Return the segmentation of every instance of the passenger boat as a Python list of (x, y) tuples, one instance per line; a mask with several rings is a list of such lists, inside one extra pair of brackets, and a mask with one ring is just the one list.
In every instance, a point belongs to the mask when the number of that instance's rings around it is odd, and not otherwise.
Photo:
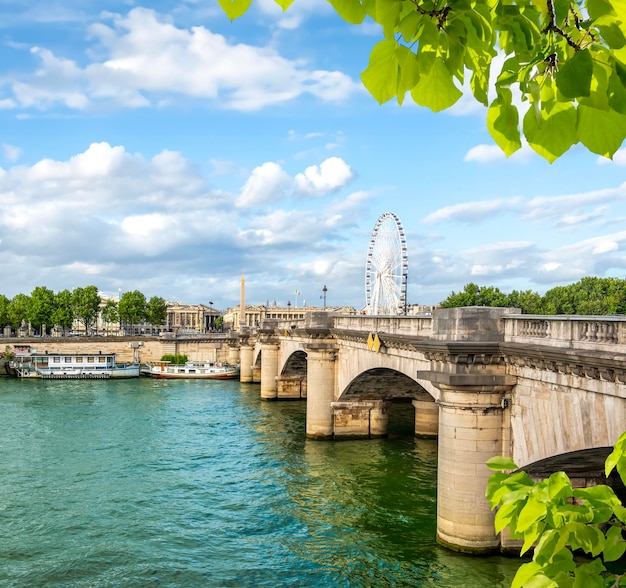
[(181, 365), (173, 364), (168, 361), (159, 361), (142, 365), (141, 372), (142, 375), (158, 378), (201, 379), (234, 379), (239, 378), (240, 372), (240, 366), (234, 364), (215, 362), (199, 362), (189, 361)]
[(140, 367), (139, 363), (121, 364), (116, 363), (115, 353), (66, 353), (62, 354), (56, 353), (38, 353), (31, 349), (28, 353), (17, 353), (9, 365), (14, 375), (21, 378), (60, 379), (101, 379), (134, 378), (140, 376)]

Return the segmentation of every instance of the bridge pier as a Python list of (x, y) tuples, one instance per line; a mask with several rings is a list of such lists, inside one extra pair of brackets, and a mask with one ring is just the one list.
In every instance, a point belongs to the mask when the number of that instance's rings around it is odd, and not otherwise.
[(472, 553), (486, 553), (498, 550), (500, 542), (494, 531), (494, 515), (485, 496), (487, 481), (492, 473), (486, 465), (486, 461), (493, 456), (507, 454), (507, 448), (503, 447), (504, 412), (505, 408), (504, 393), (510, 390), (510, 386), (468, 386), (448, 385), (437, 383), (442, 393), (438, 401), (439, 409), (437, 525), (437, 538), (440, 543), (456, 551)]
[(277, 377), (276, 381), (277, 385), (277, 399), (302, 399), (307, 397), (306, 389), (306, 380), (301, 376), (286, 376), (282, 375)]
[(416, 436), (424, 438), (435, 438), (438, 436), (439, 424), (439, 405), (433, 400), (412, 400), (412, 404), (415, 410), (415, 427), (414, 431)]
[(249, 383), (253, 381), (252, 374), (253, 352), (253, 347), (249, 345), (241, 343), (240, 352), (240, 381), (243, 383)]
[(306, 435), (313, 438), (324, 439), (333, 438), (333, 414), (332, 403), (334, 399), (336, 364), (335, 366), (336, 352), (334, 344), (315, 343), (307, 346), (307, 396), (306, 419)]
[(376, 400), (364, 400), (362, 401), (334, 402), (331, 404), (333, 412), (333, 435), (335, 439), (355, 439), (385, 437), (388, 435), (388, 410), (392, 403), (388, 401)]
[(280, 345), (277, 343), (263, 343), (261, 353), (261, 386), (260, 395), (262, 400), (272, 400), (277, 398), (277, 384), (276, 380), (279, 370), (279, 351)]

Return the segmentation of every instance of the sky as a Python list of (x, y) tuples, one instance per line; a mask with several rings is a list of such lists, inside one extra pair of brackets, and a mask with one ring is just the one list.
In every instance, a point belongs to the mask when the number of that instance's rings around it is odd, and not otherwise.
[(213, 0), (144, 1), (120, 0), (0, 0), (0, 293), (10, 297), (42, 285), (56, 291), (95, 284), (105, 296), (132, 290), (190, 304), (212, 302), (218, 310), (239, 304), (241, 275), (245, 275), (247, 304), (322, 305), (322, 288), (327, 287), (327, 305), (365, 307), (365, 265), (372, 232), (380, 216), (390, 211), (399, 218), (407, 238), (409, 304), (436, 304), (469, 283), (540, 292), (590, 276), (626, 277), (626, 147), (610, 161), (576, 146), (551, 165), (526, 147), (507, 160), (487, 133), (485, 108), (466, 95), (451, 110), (435, 114), (411, 102), (378, 104), (359, 83), (371, 49), (383, 36), (375, 23), (353, 26), (343, 22), (324, 0), (297, 0), (285, 14), (270, 0), (255, 0), (247, 14), (231, 23)]

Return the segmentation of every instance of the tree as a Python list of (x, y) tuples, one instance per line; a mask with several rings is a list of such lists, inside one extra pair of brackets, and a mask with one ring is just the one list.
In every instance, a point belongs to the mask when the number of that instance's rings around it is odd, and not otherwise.
[[(418, 104), (436, 112), (449, 108), (459, 100), (467, 75), (472, 96), (486, 107), (487, 127), (496, 144), (509, 156), (522, 147), (522, 135), (535, 151), (551, 162), (580, 142), (591, 152), (611, 158), (626, 137), (626, 18), (622, 0), (328, 0), (348, 23), (360, 24), (367, 16), (381, 26), (383, 38), (373, 48), (368, 65), (361, 77), (363, 84), (380, 104), (395, 98), (402, 105), (407, 93)], [(252, 0), (218, 0), (231, 21), (246, 12)], [(491, 70), (495, 55), (504, 55), (502, 68), (492, 79)], [(275, 0), (285, 10), (295, 0)], [(524, 107), (521, 113), (516, 98), (519, 93)], [(495, 84), (495, 98), (490, 97), (490, 91)]]
[(72, 293), (66, 289), (55, 293), (55, 308), (51, 319), (54, 324), (55, 325), (63, 328), (65, 333), (66, 330), (71, 328), (74, 320), (74, 311), (72, 303)]
[(14, 329), (19, 328), (22, 322), (28, 320), (31, 302), (30, 297), (21, 293), (15, 295), (11, 300), (9, 315), (9, 322)]
[(145, 295), (136, 289), (135, 291), (124, 292), (121, 297), (118, 306), (118, 310), (120, 318), (126, 324), (134, 325), (139, 323), (145, 319), (146, 303)]
[[(512, 588), (525, 587), (547, 588), (569, 586), (574, 588), (626, 586), (626, 569), (623, 564), (617, 571), (608, 571), (605, 564), (619, 560), (626, 552), (626, 509), (609, 486), (601, 485), (585, 488), (573, 488), (568, 476), (562, 472), (553, 473), (549, 479), (534, 483), (524, 471), (517, 471), (511, 474), (505, 472), (519, 469), (510, 458), (496, 457), (488, 461), (488, 466), (496, 472), (489, 479), (486, 495), (493, 509), (497, 508), (495, 519), (495, 529), (498, 533), (508, 526), (513, 537), (523, 539), (522, 555), (534, 547), (532, 560), (520, 567), (512, 583)], [(614, 468), (626, 484), (626, 432), (621, 435), (605, 463), (605, 474), (607, 479)], [(574, 552), (585, 553), (585, 558), (575, 557)]]
[(77, 288), (72, 291), (72, 306), (75, 317), (84, 325), (85, 330), (85, 334), (88, 334), (90, 326), (95, 323), (99, 312), (101, 300), (96, 286), (92, 285), (83, 288)]
[(465, 285), (463, 292), (459, 293), (453, 292), (448, 298), (441, 302), (441, 308), (449, 308), (465, 306), (507, 306), (507, 296), (497, 288), (490, 286), (484, 286), (480, 287), (474, 283), (469, 283)]
[(106, 301), (104, 308), (102, 308), (101, 313), (102, 320), (107, 324), (107, 326), (111, 323), (115, 323), (119, 321), (118, 303), (115, 301), (110, 299)]
[(525, 314), (543, 314), (543, 304), (542, 297), (536, 292), (530, 290), (520, 291), (514, 290), (507, 296), (507, 306), (511, 307), (518, 308)]
[(598, 315), (626, 314), (626, 280), (614, 278), (584, 277), (578, 282), (565, 286), (557, 286), (547, 291), (543, 297), (533, 291), (514, 291), (509, 295), (504, 294), (497, 288), (486, 286), (479, 287), (474, 283), (468, 283), (460, 293), (453, 292), (440, 304), (444, 308), (479, 305), (488, 306), (499, 306), (519, 308), (523, 313), (553, 315), (557, 314)]
[[(30, 295), (31, 303), (29, 313), (29, 321), (33, 327), (41, 329), (44, 324), (49, 328), (53, 319), (55, 308), (55, 295), (53, 291), (43, 286), (39, 286), (34, 288)], [(39, 333), (44, 336), (43, 330)]]
[(3, 295), (0, 295), (0, 329), (2, 329), (10, 323), (10, 305), (11, 303), (7, 296)]
[(153, 326), (158, 325), (164, 325), (166, 320), (167, 312), (167, 303), (162, 297), (154, 296), (147, 301), (145, 312), (145, 318), (148, 323)]

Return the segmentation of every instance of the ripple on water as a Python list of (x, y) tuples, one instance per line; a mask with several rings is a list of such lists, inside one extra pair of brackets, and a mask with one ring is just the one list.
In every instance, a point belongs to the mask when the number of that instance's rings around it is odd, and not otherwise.
[(394, 432), (390, 439), (361, 442), (322, 442), (307, 440), (304, 433), (305, 402), (260, 402), (258, 387), (234, 382), (171, 382), (142, 379), (123, 382), (2, 382), (0, 421), (0, 584), (9, 588), (36, 587), (247, 587), (314, 586), (318, 587), (453, 586), (507, 586), (516, 565), (500, 558), (489, 560), (468, 559), (442, 549), (435, 542), (436, 442), (416, 440)]

